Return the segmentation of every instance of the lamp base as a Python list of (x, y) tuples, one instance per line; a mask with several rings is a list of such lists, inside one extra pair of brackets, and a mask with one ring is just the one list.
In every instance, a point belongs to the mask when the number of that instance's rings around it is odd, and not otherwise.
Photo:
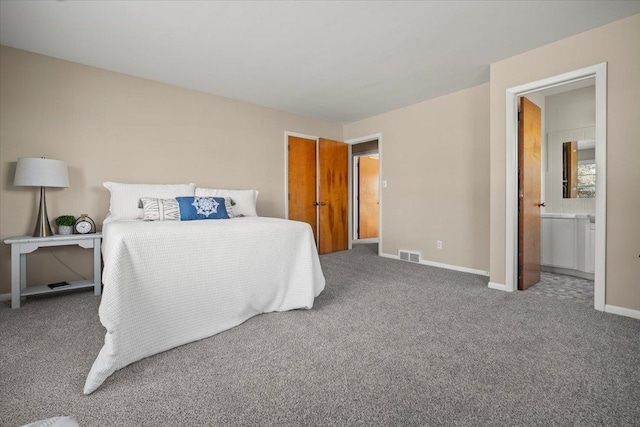
[(40, 189), (40, 204), (37, 219), (36, 225), (34, 230), (33, 237), (46, 237), (54, 235), (49, 222), (47, 212), (45, 192), (45, 188), (43, 185)]

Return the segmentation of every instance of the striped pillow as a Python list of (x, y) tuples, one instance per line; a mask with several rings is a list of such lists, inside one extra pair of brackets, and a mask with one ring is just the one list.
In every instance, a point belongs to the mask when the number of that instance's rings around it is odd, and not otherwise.
[(140, 199), (143, 206), (144, 215), (143, 218), (146, 221), (180, 220), (180, 212), (179, 205), (176, 199), (170, 199), (148, 198), (144, 197)]

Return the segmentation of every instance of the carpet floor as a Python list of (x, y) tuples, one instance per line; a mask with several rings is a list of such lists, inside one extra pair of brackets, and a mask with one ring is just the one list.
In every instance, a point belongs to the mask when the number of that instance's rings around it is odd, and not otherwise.
[(485, 277), (377, 257), (374, 245), (358, 245), (353, 250), (320, 257), (328, 284), (311, 309), (259, 315), (228, 331), (139, 361), (115, 373), (91, 396), (81, 394), (85, 378), (104, 340), (104, 331), (96, 315), (100, 298), (83, 291), (54, 296), (29, 298), (19, 310), (10, 310), (8, 302), (0, 303), (0, 426), (15, 426), (58, 415), (74, 415), (82, 426), (205, 426), (502, 425), (583, 425), (640, 426), (640, 321), (596, 311), (585, 304), (545, 297), (527, 292), (506, 293), (489, 289)]

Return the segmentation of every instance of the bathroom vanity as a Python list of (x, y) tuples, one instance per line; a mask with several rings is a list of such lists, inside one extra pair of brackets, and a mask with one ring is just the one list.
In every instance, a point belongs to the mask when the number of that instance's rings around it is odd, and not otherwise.
[(595, 216), (584, 214), (552, 213), (542, 213), (541, 218), (541, 270), (562, 274), (566, 274), (593, 280), (595, 252)]

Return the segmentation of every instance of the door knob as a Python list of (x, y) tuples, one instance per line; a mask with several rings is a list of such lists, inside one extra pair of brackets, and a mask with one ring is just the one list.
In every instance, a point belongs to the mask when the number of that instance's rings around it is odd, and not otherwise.
[(320, 205), (322, 206), (326, 206), (326, 203), (325, 202), (321, 202)]
[(546, 207), (545, 203), (543, 201), (542, 203), (538, 203), (537, 206), (540, 207)]
[(319, 203), (314, 201), (313, 204), (313, 206), (318, 206), (319, 204)]

